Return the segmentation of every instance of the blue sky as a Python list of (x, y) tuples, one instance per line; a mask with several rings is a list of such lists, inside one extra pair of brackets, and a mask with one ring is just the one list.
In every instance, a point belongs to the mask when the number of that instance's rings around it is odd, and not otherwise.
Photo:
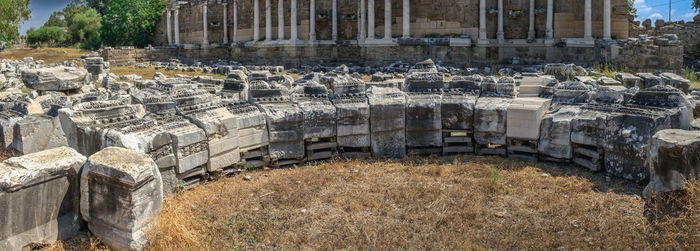
[[(71, 0), (31, 0), (30, 5), (32, 12), (32, 17), (21, 26), (20, 31), (23, 35), (30, 27), (38, 28), (46, 21), (51, 13), (55, 11), (60, 10), (68, 4)], [(660, 19), (668, 20), (669, 0), (635, 0), (635, 6), (638, 10), (638, 20), (643, 20), (649, 18), (653, 20)], [(690, 8), (692, 0), (671, 0), (671, 11), (674, 22), (682, 19), (688, 21), (692, 20), (696, 13)]]
[[(635, 0), (634, 6), (638, 9), (638, 20), (644, 20), (648, 18), (653, 20), (660, 19), (668, 20), (669, 10), (669, 0)], [(691, 7), (692, 0), (671, 0), (671, 10), (672, 20), (675, 21), (682, 20), (691, 21), (696, 14)]]

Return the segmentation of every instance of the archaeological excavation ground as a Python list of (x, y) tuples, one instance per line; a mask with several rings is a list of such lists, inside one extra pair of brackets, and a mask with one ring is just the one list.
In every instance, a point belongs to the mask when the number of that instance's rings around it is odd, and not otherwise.
[(640, 23), (633, 21), (627, 0), (438, 0), (429, 2), (409, 0), (214, 0), (168, 2), (153, 30), (152, 44), (141, 48), (132, 46), (106, 47), (93, 51), (68, 48), (0, 49), (0, 250), (237, 250), (241, 249), (322, 250), (408, 250), (698, 249), (700, 228), (700, 83), (697, 78), (700, 65), (699, 22)]

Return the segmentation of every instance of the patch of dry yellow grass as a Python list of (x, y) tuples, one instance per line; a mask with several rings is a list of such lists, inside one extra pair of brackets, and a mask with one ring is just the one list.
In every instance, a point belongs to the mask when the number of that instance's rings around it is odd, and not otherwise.
[(36, 49), (10, 49), (0, 52), (0, 59), (22, 60), (26, 57), (31, 57), (35, 60), (44, 60), (46, 64), (56, 63), (60, 63), (65, 61), (69, 61), (80, 57), (83, 55), (90, 53), (90, 51), (83, 50), (74, 48), (40, 48)]
[(162, 73), (170, 77), (180, 74), (190, 76), (209, 76), (216, 79), (224, 79), (226, 76), (211, 73), (193, 72), (180, 71), (170, 70), (163, 69), (157, 70), (153, 67), (140, 68), (132, 66), (110, 66), (110, 72), (114, 74), (121, 75), (129, 75), (131, 74), (140, 76), (146, 79), (152, 79), (156, 72)]
[(253, 177), (253, 181), (245, 181), (239, 176), (210, 183), (178, 194), (168, 200), (154, 228), (158, 234), (151, 236), (152, 250), (309, 249), (508, 249), (576, 249), (698, 248), (697, 227), (687, 225), (687, 216), (651, 225), (644, 216), (644, 202), (638, 195), (642, 187), (623, 181), (605, 181), (605, 177), (576, 169), (549, 168), (536, 164), (505, 159), (467, 156), (447, 159), (440, 158), (414, 159), (387, 162), (351, 160), (283, 170), (258, 171), (246, 174)]

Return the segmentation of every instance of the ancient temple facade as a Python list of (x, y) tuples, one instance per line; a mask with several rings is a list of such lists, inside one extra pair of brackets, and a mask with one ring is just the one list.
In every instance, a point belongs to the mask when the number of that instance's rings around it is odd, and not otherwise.
[(463, 47), (513, 47), (550, 46), (561, 44), (571, 47), (593, 47), (596, 40), (610, 40), (627, 38), (629, 34), (630, 20), (628, 0), (192, 0), (188, 1), (177, 1), (169, 5), (158, 26), (156, 35), (159, 45), (191, 48), (232, 47), (300, 47), (325, 45), (374, 47), (384, 46), (419, 45), (423, 43)]

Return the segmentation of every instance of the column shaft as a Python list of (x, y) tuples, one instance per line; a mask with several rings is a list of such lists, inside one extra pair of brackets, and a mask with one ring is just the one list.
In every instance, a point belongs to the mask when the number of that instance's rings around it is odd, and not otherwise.
[(315, 11), (316, 7), (315, 4), (315, 0), (310, 0), (309, 20), (309, 40), (313, 42), (314, 41), (316, 40), (316, 16)]
[(228, 21), (227, 3), (223, 3), (222, 5), (223, 9), (223, 42), (224, 44), (228, 44)]
[(366, 0), (360, 0), (359, 9), (360, 7), (358, 17), (359, 17), (358, 22), (359, 22), (358, 33), (358, 40), (363, 41), (366, 39)]
[(403, 0), (403, 5), (402, 9), (403, 9), (402, 17), (403, 25), (402, 29), (403, 29), (402, 35), (405, 39), (406, 38), (410, 37), (410, 4), (409, 0)]
[(486, 17), (486, 0), (480, 0), (479, 13), (479, 39), (482, 40), (486, 40), (487, 38)]
[(208, 14), (207, 5), (206, 3), (202, 5), (203, 26), (203, 44), (204, 46), (208, 46), (209, 45), (208, 32)]
[(180, 40), (179, 29), (180, 29), (179, 22), (179, 7), (175, 7), (174, 12), (174, 30), (175, 38), (174, 36), (175, 44), (178, 45), (180, 44)]
[(530, 0), (529, 22), (529, 28), (528, 35), (528, 39), (535, 39), (536, 34), (535, 27), (535, 0)]
[(375, 37), (375, 7), (374, 0), (368, 0), (367, 5), (367, 38), (370, 39), (374, 39)]
[(259, 0), (252, 0), (254, 1), (253, 8), (254, 15), (253, 16), (254, 20), (253, 21), (253, 41), (257, 42), (260, 38), (259, 29), (260, 23), (259, 25), (260, 20), (259, 15)]
[(392, 38), (392, 17), (391, 0), (384, 0), (385, 4), (385, 8), (384, 13), (385, 17), (384, 32), (384, 39), (389, 40)]
[(284, 40), (285, 36), (284, 34), (285, 30), (284, 19), (284, 0), (278, 0), (278, 40)]
[(584, 18), (584, 38), (587, 39), (592, 39), (592, 7), (591, 0), (585, 0), (585, 4), (584, 9), (585, 7)]
[(298, 40), (298, 36), (297, 17), (297, 0), (291, 0), (291, 23), (290, 21), (291, 29), (291, 35), (290, 40), (294, 41)]
[(172, 45), (172, 34), (171, 15), (171, 11), (172, 10), (168, 9), (166, 11), (166, 19), (167, 33), (167, 37), (168, 45)]
[(234, 0), (233, 3), (233, 32), (232, 41), (235, 42), (233, 43), (238, 42), (238, 15), (237, 0)]
[(553, 0), (547, 0), (547, 8), (546, 27), (546, 39), (553, 39), (553, 30), (554, 6)]
[(338, 15), (337, 4), (337, 0), (331, 0), (332, 2), (332, 39), (333, 41), (338, 40)]
[(266, 15), (265, 24), (265, 29), (266, 27), (265, 34), (265, 40), (267, 41), (271, 41), (272, 39), (272, 17), (271, 8), (272, 8), (271, 4), (271, 0), (265, 0)]
[(503, 0), (498, 0), (498, 25), (497, 38), (501, 43), (504, 39), (504, 5)]
[(611, 13), (612, 11), (611, 0), (604, 0), (604, 21), (603, 34), (603, 38), (607, 40), (611, 39)]

